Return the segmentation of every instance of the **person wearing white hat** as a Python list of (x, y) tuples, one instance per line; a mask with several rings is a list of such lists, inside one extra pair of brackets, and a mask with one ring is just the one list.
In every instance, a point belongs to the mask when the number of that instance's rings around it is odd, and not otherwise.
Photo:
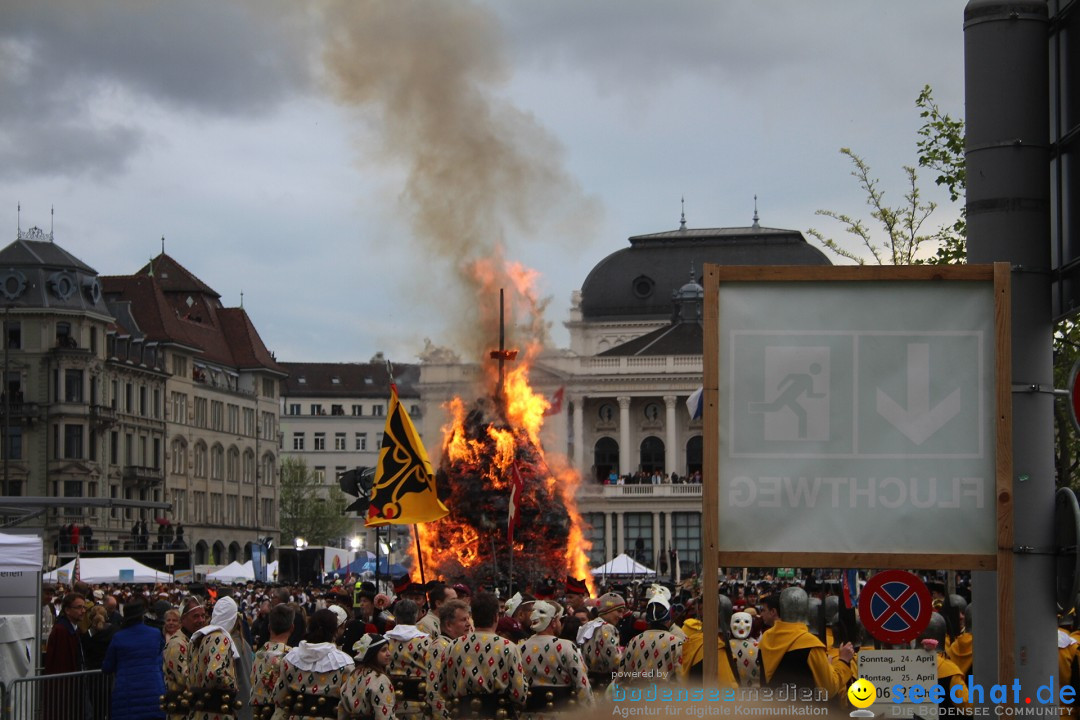
[(236, 717), (237, 711), (247, 703), (248, 697), (240, 697), (239, 664), (240, 655), (231, 633), (237, 621), (237, 606), (233, 598), (226, 597), (218, 600), (214, 606), (210, 623), (192, 633), (189, 645), (188, 670), (188, 688), (192, 694), (191, 704), (192, 708), (191, 720), (219, 720)]
[(534, 634), (519, 644), (523, 667), (529, 682), (529, 694), (526, 706), (526, 716), (560, 709), (573, 699), (579, 704), (592, 704), (592, 693), (587, 669), (575, 642), (558, 637), (564, 609), (556, 603), (537, 599), (530, 615), (530, 624)]
[(683, 639), (667, 630), (670, 620), (670, 591), (655, 584), (649, 593), (644, 617), (649, 624), (649, 629), (634, 637), (627, 646), (619, 668), (621, 683), (632, 684), (635, 680), (648, 683), (674, 681), (681, 664)]

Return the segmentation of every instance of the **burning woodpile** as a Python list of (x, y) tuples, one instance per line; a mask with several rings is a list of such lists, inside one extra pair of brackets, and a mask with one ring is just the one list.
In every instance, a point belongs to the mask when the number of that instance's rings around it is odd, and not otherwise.
[[(442, 452), (436, 482), (440, 496), (451, 513), (441, 520), (419, 527), (424, 566), (428, 575), (490, 587), (508, 584), (511, 561), (516, 585), (530, 588), (546, 577), (561, 581), (567, 576), (589, 578), (586, 542), (573, 496), (580, 478), (561, 457), (546, 457), (538, 436), (549, 403), (528, 385), (528, 365), (523, 363), (508, 373), (501, 393), (479, 399), (469, 407), (458, 397), (448, 405), (452, 420), (444, 429)], [(507, 528), (515, 470), (520, 478), (521, 490), (514, 503), (518, 519), (514, 533), (512, 558)]]

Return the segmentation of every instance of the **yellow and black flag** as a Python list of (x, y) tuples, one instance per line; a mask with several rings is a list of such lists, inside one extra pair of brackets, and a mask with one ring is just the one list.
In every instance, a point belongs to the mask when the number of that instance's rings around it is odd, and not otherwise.
[(396, 385), (391, 384), (391, 400), (372, 488), (371, 501), (365, 526), (378, 526), (393, 524), (415, 524), (435, 521), (447, 515), (449, 511), (438, 498), (431, 464), (417, 432), (405, 409), (399, 401)]

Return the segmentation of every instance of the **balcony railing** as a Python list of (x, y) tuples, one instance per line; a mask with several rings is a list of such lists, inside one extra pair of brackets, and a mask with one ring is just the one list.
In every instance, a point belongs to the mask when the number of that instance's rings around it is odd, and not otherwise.
[(9, 411), (9, 416), (11, 420), (17, 423), (24, 423), (28, 424), (39, 418), (40, 414), (40, 409), (37, 403), (23, 402), (12, 402), (8, 405), (0, 401), (0, 417), (3, 417), (5, 411)]
[(99, 405), (90, 405), (90, 415), (92, 420), (103, 425), (111, 425), (117, 423), (117, 411), (113, 406)]
[(163, 482), (164, 478), (163, 468), (130, 465), (123, 468), (123, 482), (143, 486), (152, 486)]
[(632, 485), (605, 485), (594, 483), (583, 483), (577, 490), (578, 496), (593, 498), (601, 497), (606, 498), (679, 497), (701, 497), (702, 484), (662, 484), (654, 485), (650, 484)]

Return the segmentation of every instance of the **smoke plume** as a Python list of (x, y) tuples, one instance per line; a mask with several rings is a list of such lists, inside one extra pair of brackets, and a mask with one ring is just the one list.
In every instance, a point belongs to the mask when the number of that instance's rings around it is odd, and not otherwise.
[[(461, 350), (472, 357), (491, 348), (498, 308), (498, 288), (507, 287), (508, 330), (513, 317), (519, 341), (545, 342), (544, 302), (536, 297), (535, 286), (523, 290), (521, 276), (529, 272), (508, 262), (514, 242), (550, 242), (553, 238), (539, 236), (554, 223), (583, 228), (594, 209), (561, 165), (561, 147), (537, 122), (499, 95), (509, 75), (496, 19), (475, 3), (438, 0), (343, 0), (326, 6), (327, 44), (325, 54), (328, 86), (339, 100), (355, 108), (379, 146), (361, 162), (378, 161), (402, 166), (405, 177), (400, 199), (409, 215), (414, 238), (425, 256), (424, 277), (437, 280), (440, 273), (458, 281), (436, 289), (431, 282), (417, 283), (439, 294), (437, 307), (448, 313), (447, 324)], [(447, 303), (446, 292), (460, 292), (462, 296)]]

